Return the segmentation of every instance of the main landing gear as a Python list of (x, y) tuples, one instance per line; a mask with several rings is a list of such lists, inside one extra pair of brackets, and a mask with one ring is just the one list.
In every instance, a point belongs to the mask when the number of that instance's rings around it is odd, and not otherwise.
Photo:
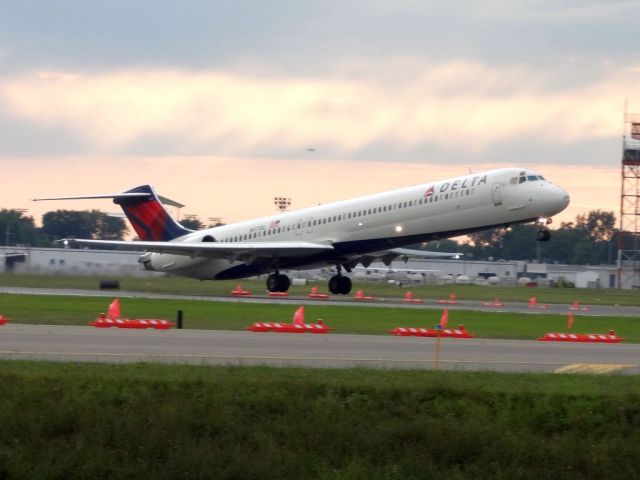
[(270, 292), (287, 292), (291, 284), (289, 277), (287, 275), (278, 273), (274, 273), (269, 275), (266, 282), (267, 290)]
[(349, 294), (352, 288), (352, 283), (350, 278), (341, 274), (341, 268), (338, 264), (338, 273), (330, 278), (328, 285), (329, 291), (333, 294)]
[(539, 224), (540, 228), (537, 233), (536, 236), (537, 241), (544, 242), (549, 241), (551, 236), (549, 229), (545, 226), (552, 222), (551, 218), (546, 219), (544, 218), (540, 218), (537, 223)]

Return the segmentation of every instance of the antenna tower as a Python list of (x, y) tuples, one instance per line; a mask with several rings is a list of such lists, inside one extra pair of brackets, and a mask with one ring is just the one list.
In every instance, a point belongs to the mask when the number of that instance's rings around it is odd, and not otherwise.
[(622, 146), (620, 213), (620, 231), (618, 237), (617, 288), (631, 288), (639, 284), (638, 280), (640, 271), (640, 126), (640, 114), (628, 113), (625, 105), (623, 141)]

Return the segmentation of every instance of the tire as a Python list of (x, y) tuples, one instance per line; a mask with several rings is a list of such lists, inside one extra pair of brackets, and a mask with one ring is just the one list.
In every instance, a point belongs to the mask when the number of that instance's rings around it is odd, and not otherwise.
[(539, 230), (536, 235), (537, 240), (542, 242), (546, 242), (550, 240), (550, 232), (547, 230)]
[(346, 276), (342, 276), (338, 277), (338, 289), (339, 293), (344, 295), (349, 294), (352, 288), (352, 282), (350, 278)]
[(278, 290), (278, 280), (277, 275), (273, 274), (272, 274), (268, 276), (266, 283), (267, 290), (270, 292), (277, 292)]
[(279, 274), (277, 275), (276, 276), (277, 280), (277, 284), (278, 290), (276, 291), (283, 292), (287, 292), (290, 287), (291, 283), (291, 282), (288, 276), (284, 274)]
[(340, 280), (338, 280), (342, 277), (336, 276), (332, 276), (329, 281), (328, 285), (329, 291), (333, 294), (339, 294), (340, 292)]

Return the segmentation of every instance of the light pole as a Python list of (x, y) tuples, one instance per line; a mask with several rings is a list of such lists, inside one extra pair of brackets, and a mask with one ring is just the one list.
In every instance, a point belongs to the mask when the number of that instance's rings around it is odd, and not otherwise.
[(291, 204), (291, 198), (283, 197), (274, 197), (274, 204), (276, 207), (281, 213), (286, 211), (287, 209)]

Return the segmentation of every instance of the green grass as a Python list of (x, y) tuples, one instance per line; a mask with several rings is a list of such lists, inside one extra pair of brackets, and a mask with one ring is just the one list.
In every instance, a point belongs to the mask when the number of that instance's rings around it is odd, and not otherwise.
[(575, 479), (638, 478), (640, 474), (640, 377), (592, 377), (449, 372), (289, 369), (131, 365), (60, 364), (8, 361), (0, 363), (0, 478), (61, 479), (87, 478), (346, 479), (403, 479), (426, 478), (469, 479)]
[[(516, 286), (435, 285), (431, 286), (412, 285), (400, 288), (383, 283), (363, 282), (354, 282), (354, 290), (362, 288), (368, 294), (388, 298), (402, 298), (405, 291), (410, 290), (418, 297), (432, 300), (447, 297), (454, 291), (460, 300), (490, 300), (496, 297), (508, 301), (527, 301), (532, 295), (536, 295), (539, 303), (560, 303), (569, 304), (576, 300), (583, 304), (622, 305), (640, 305), (640, 292), (635, 290), (599, 289), (575, 289), (531, 288)], [(121, 290), (145, 292), (172, 293), (194, 295), (226, 296), (238, 283), (257, 294), (265, 294), (265, 280), (201, 281), (177, 277), (164, 276), (151, 278), (119, 277)], [(13, 286), (59, 288), (99, 289), (99, 278), (80, 276), (47, 276), (16, 274), (1, 274), (0, 279), (0, 286)], [(290, 293), (294, 295), (306, 295), (312, 286), (317, 286), (322, 293), (327, 291), (326, 282), (313, 282), (308, 286), (292, 286)]]
[[(255, 321), (286, 322), (291, 321), (296, 305), (217, 302), (189, 300), (121, 298), (122, 315), (127, 318), (160, 318), (175, 321), (177, 309), (184, 311), (185, 328), (202, 329), (241, 330)], [(388, 330), (398, 326), (417, 327), (431, 327), (440, 321), (441, 310), (389, 308), (357, 306), (309, 305), (305, 307), (306, 322), (313, 322), (320, 318), (337, 333), (374, 334), (387, 334)], [(0, 294), (0, 313), (8, 317), (15, 323), (63, 325), (85, 325), (94, 319), (101, 312), (105, 312), (111, 300), (103, 297), (79, 297)], [(550, 331), (567, 331), (565, 315), (541, 314), (524, 314), (501, 312), (457, 311), (449, 310), (449, 327), (463, 323), (470, 332), (480, 337), (493, 338), (534, 339)], [(640, 319), (624, 317), (589, 317), (576, 314), (573, 331), (580, 333), (607, 333), (611, 328), (628, 342), (640, 342)]]

